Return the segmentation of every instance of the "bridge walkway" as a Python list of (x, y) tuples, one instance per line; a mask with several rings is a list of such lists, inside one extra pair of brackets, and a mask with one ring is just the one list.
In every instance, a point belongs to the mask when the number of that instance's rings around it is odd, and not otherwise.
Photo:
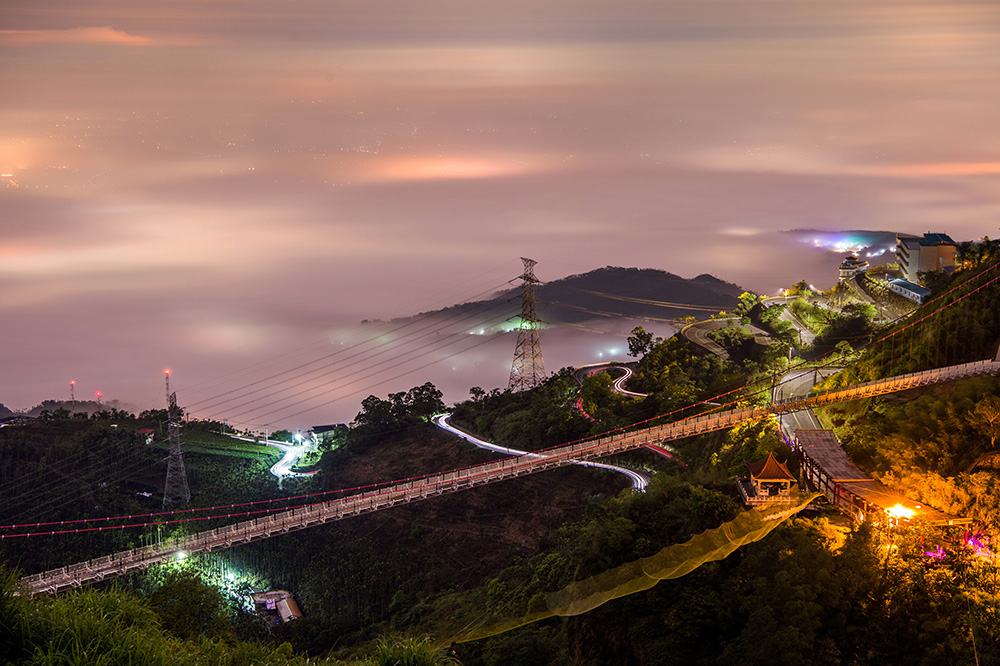
[(21, 587), (31, 593), (54, 593), (186, 556), (215, 551), (293, 531), (481, 485), (626, 451), (640, 447), (731, 428), (741, 423), (807, 408), (844, 402), (984, 374), (1000, 374), (1000, 360), (987, 360), (893, 377), (776, 402), (767, 407), (741, 407), (691, 417), (667, 424), (570, 444), (522, 456), (502, 459), (459, 470), (453, 470), (416, 479), (400, 481), (382, 488), (277, 513), (153, 545), (120, 552), (21, 578)]

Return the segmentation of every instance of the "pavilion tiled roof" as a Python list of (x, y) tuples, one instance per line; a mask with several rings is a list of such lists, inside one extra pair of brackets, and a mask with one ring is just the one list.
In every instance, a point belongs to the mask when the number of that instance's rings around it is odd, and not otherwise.
[(771, 453), (770, 452), (765, 460), (746, 464), (751, 474), (751, 477), (759, 481), (775, 481), (786, 480), (795, 481), (795, 477), (790, 472), (785, 464), (777, 461)]

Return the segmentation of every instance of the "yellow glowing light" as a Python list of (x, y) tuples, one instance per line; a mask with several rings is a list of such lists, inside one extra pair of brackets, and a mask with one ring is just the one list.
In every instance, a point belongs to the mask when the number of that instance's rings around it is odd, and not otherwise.
[(900, 503), (886, 510), (886, 511), (891, 517), (898, 518), (910, 518), (914, 516), (916, 512), (913, 510), (903, 506)]

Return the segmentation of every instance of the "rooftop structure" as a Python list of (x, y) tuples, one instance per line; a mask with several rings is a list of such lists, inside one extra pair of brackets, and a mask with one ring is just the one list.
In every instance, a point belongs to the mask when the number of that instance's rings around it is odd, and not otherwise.
[(919, 272), (939, 272), (954, 268), (956, 263), (957, 245), (947, 234), (939, 233), (925, 233), (922, 237), (901, 235), (897, 236), (896, 256), (902, 273), (905, 279), (911, 282), (917, 282)]

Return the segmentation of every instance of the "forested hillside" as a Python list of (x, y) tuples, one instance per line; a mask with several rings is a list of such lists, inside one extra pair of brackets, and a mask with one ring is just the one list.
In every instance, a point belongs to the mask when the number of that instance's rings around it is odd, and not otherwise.
[[(653, 478), (646, 492), (634, 493), (622, 477), (603, 470), (567, 467), (286, 535), (124, 578), (120, 583), (138, 597), (107, 598), (106, 585), (93, 594), (69, 593), (53, 604), (7, 606), (21, 622), (69, 611), (86, 618), (110, 603), (125, 604), (139, 620), (126, 631), (150, 632), (149, 643), (206, 663), (240, 663), (253, 653), (261, 664), (298, 654), (350, 660), (374, 653), (378, 639), (399, 634), (422, 637), (451, 651), (424, 655), (429, 661), (458, 658), (467, 666), (763, 663), (818, 664), (1000, 663), (1000, 608), (995, 561), (962, 544), (966, 535), (991, 548), (1000, 528), (996, 520), (1000, 381), (983, 378), (828, 409), (823, 418), (837, 430), (854, 462), (885, 483), (932, 506), (977, 520), (972, 531), (870, 521), (859, 528), (820, 501), (758, 542), (745, 544), (728, 557), (578, 615), (529, 621), (547, 596), (728, 523), (742, 512), (733, 480), (771, 452), (797, 473), (797, 464), (770, 420), (673, 443), (673, 458), (642, 449), (615, 458)], [(569, 368), (552, 374), (540, 388), (520, 393), (472, 389), (470, 399), (454, 407), (454, 423), (498, 443), (532, 450), (552, 446), (642, 421), (658, 422), (713, 408), (715, 401), (761, 399), (739, 387), (768, 387), (788, 359), (782, 353), (752, 364), (721, 361), (674, 337), (636, 340), (640, 355), (629, 388), (649, 395), (637, 399), (612, 392), (610, 374), (598, 372), (578, 384)], [(202, 435), (202, 451), (186, 457), (194, 498), (200, 505), (316, 494), (469, 465), (495, 457), (435, 428), (426, 418), (443, 406), (434, 385), (425, 384), (403, 393), (365, 399), (353, 427), (341, 432), (323, 455), (317, 476), (278, 484), (266, 471), (266, 461), (223, 455), (209, 434)], [(162, 478), (162, 455), (132, 434), (147, 422), (120, 417), (117, 422), (60, 419), (0, 431), (4, 480), (23, 493), (33, 473), (56, 485), (73, 476), (73, 499), (37, 515), (69, 516), (136, 510), (144, 500), (126, 485), (105, 485), (96, 471), (72, 476), (61, 461), (118, 460), (109, 469)], [(64, 562), (79, 553), (111, 549), (138, 537), (119, 530), (76, 539), (32, 537), (30, 550), (12, 539), (0, 541), (7, 565)], [(995, 349), (993, 294), (961, 301), (973, 320), (961, 337), (943, 333), (934, 347), (939, 358), (960, 360)], [(303, 619), (268, 630), (242, 602), (247, 591), (276, 588), (291, 590), (304, 612)], [(852, 365), (833, 383), (897, 372), (903, 368), (877, 344), (872, 351), (839, 350)], [(26, 632), (20, 653), (63, 649), (47, 634)], [(962, 270), (939, 294), (975, 278)], [(489, 637), (456, 644), (474, 628)], [(930, 352), (910, 357), (917, 364), (929, 362)], [(220, 426), (188, 424), (191, 433)], [(922, 336), (913, 336), (913, 349), (924, 350)], [(187, 612), (172, 613), (180, 598)], [(204, 622), (186, 622), (197, 611)]]

